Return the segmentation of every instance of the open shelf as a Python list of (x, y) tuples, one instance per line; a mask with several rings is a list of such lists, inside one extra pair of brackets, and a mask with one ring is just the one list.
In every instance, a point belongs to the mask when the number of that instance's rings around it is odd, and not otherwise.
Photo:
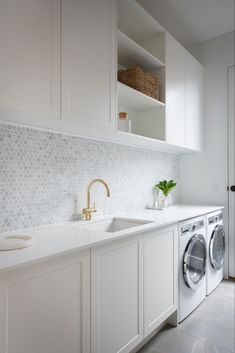
[(166, 106), (165, 105), (165, 104), (136, 90), (120, 82), (117, 82), (117, 88), (118, 104), (125, 107), (133, 109), (137, 111), (142, 111), (157, 108)]
[(139, 148), (141, 147), (150, 150), (160, 151), (165, 152), (177, 154), (186, 154), (194, 152), (196, 152), (187, 148), (176, 146), (169, 144), (164, 141), (152, 138), (139, 135), (131, 133), (120, 131), (116, 131), (116, 140), (122, 144), (125, 144), (138, 147)]
[(129, 68), (133, 67), (138, 66), (145, 70), (154, 70), (161, 67), (165, 67), (165, 64), (138, 44), (120, 31), (118, 31), (118, 62), (123, 66)]
[(118, 130), (118, 132), (120, 135), (128, 137), (129, 136), (134, 139), (139, 139), (145, 141), (151, 141), (156, 142), (156, 141), (160, 143), (160, 144), (162, 143), (163, 145), (167, 143), (166, 142), (162, 140), (156, 138), (150, 137), (135, 133), (123, 131), (122, 130)]
[(137, 1), (129, 0), (120, 0), (118, 3), (118, 28), (123, 32), (136, 41), (143, 40), (147, 37), (157, 33), (165, 32), (165, 29), (158, 23), (156, 21)]

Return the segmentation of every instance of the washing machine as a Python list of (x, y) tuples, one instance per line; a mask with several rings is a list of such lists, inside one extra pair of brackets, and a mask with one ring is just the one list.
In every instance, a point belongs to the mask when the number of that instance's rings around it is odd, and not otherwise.
[(185, 319), (191, 312), (195, 310), (198, 306), (206, 297), (206, 279), (205, 277), (207, 261), (207, 253), (206, 232), (205, 217), (199, 217), (179, 223), (178, 228), (179, 226), (179, 322)]
[(207, 229), (207, 257), (206, 282), (206, 290), (207, 296), (219, 285), (223, 278), (223, 268), (225, 249), (225, 232), (223, 224), (223, 215), (222, 210), (208, 214), (206, 217)]

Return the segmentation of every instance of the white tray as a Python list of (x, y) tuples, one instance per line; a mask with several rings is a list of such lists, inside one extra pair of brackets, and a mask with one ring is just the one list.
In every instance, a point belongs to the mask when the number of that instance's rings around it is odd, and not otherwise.
[(5, 235), (7, 236), (0, 237), (0, 251), (13, 250), (25, 248), (31, 246), (33, 242), (33, 240), (32, 236), (26, 235)]

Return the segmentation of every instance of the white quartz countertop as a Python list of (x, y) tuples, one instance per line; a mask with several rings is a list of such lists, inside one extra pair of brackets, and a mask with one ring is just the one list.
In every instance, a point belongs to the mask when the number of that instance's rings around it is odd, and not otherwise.
[[(204, 206), (179, 205), (172, 206), (162, 210), (148, 210), (146, 209), (120, 213), (104, 216), (97, 217), (90, 221), (67, 222), (59, 224), (21, 230), (8, 233), (6, 234), (29, 235), (33, 237), (33, 245), (27, 248), (16, 250), (4, 251), (0, 251), (0, 274), (12, 270), (34, 263), (46, 260), (58, 256), (78, 251), (86, 248), (90, 248), (103, 243), (162, 227), (198, 216), (210, 213), (223, 208), (223, 206)], [(123, 217), (131, 219), (151, 221), (151, 223), (141, 224), (140, 226), (112, 233), (83, 229), (83, 225), (109, 219), (112, 217)], [(2, 233), (0, 237), (7, 235)]]

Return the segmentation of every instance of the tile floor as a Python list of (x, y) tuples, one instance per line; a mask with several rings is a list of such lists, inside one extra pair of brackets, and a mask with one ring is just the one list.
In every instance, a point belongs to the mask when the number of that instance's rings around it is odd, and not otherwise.
[(197, 309), (176, 328), (168, 325), (157, 335), (142, 348), (138, 353), (234, 353), (235, 345), (235, 305), (234, 301), (235, 287), (235, 282), (225, 280), (211, 293)]

